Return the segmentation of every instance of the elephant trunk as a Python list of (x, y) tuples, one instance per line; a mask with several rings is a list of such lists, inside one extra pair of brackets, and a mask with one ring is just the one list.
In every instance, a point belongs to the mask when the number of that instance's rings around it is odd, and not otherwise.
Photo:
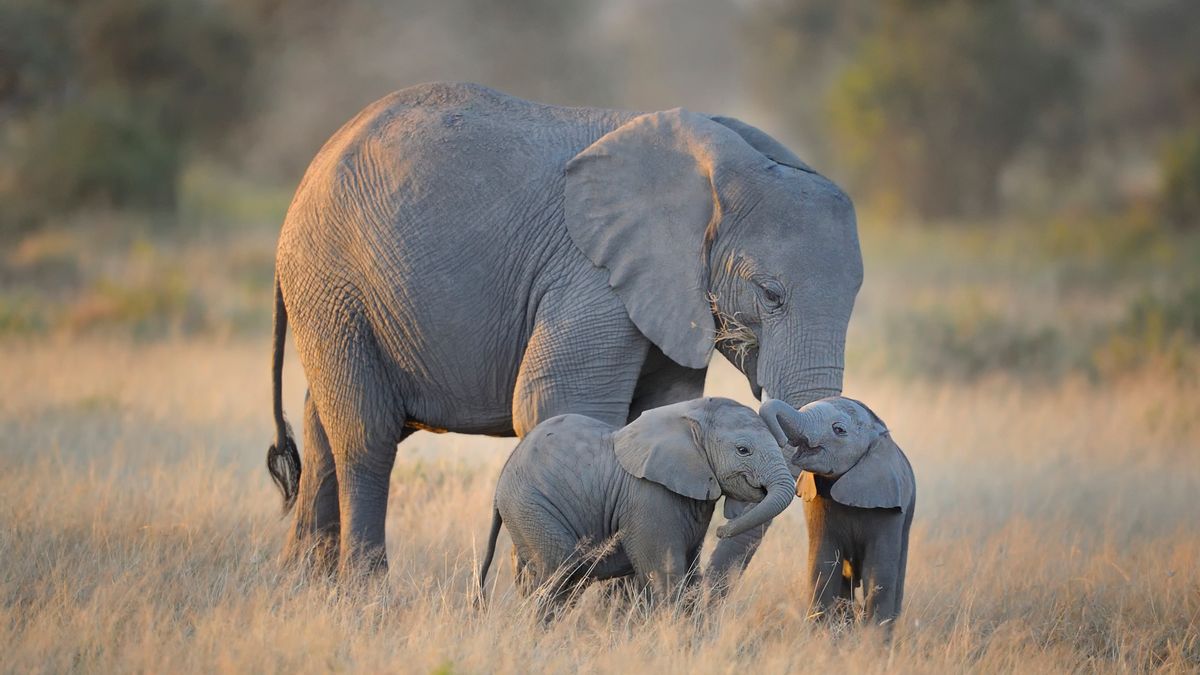
[(769, 398), (761, 405), (759, 414), (781, 447), (792, 446), (798, 446), (801, 442), (806, 440), (803, 433), (803, 418), (805, 413), (797, 410), (783, 401)]
[(790, 503), (796, 492), (795, 480), (791, 475), (786, 466), (781, 460), (768, 485), (767, 493), (763, 500), (739, 517), (719, 527), (717, 533), (720, 538), (730, 538), (767, 523), (782, 512)]
[(843, 382), (845, 330), (815, 331), (811, 329), (785, 340), (774, 349), (765, 348), (759, 356), (757, 383), (761, 385), (765, 396), (781, 400), (794, 408), (798, 408), (818, 399), (841, 394)]

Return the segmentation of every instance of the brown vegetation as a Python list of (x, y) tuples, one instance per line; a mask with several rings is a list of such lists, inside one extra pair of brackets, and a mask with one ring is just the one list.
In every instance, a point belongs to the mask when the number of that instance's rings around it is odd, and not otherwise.
[[(871, 632), (830, 631), (805, 623), (804, 526), (799, 507), (785, 513), (732, 597), (693, 616), (667, 611), (651, 616), (590, 590), (564, 619), (546, 630), (513, 591), (507, 555), (492, 569), (497, 584), (487, 611), (472, 610), (475, 568), (487, 533), (491, 489), (512, 440), (419, 434), (402, 445), (394, 474), (389, 519), (390, 574), (384, 582), (353, 596), (276, 566), (286, 525), (261, 460), (271, 434), (265, 326), (234, 328), (243, 312), (267, 313), (271, 239), (266, 229), (235, 234), (221, 242), (151, 239), (134, 246), (97, 240), (77, 254), (72, 244), (32, 238), (6, 261), (6, 296), (36, 292), (49, 328), (6, 334), (0, 376), (0, 662), (10, 671), (287, 671), (600, 672), (846, 669), (851, 672), (1038, 671), (1193, 671), (1200, 666), (1200, 540), (1194, 499), (1200, 488), (1200, 393), (1193, 341), (1181, 341), (1182, 363), (1148, 354), (1112, 372), (1065, 365), (1048, 377), (1000, 363), (930, 375), (913, 372), (921, 342), (896, 346), (890, 326), (901, 315), (954, 317), (966, 296), (997, 318), (987, 330), (1018, 334), (1044, 325), (1068, 345), (1105, 326), (1123, 326), (1130, 304), (1162, 287), (1157, 275), (1187, 278), (1187, 259), (1134, 266), (1120, 279), (1106, 262), (1105, 282), (1090, 280), (1086, 261), (1028, 255), (1024, 229), (973, 243), (970, 232), (865, 229), (868, 277), (851, 331), (847, 392), (870, 402), (886, 418), (914, 465), (920, 485), (905, 613), (890, 647)], [(179, 268), (205, 322), (139, 333), (115, 310), (108, 325), (70, 323), (101, 270), (136, 288), (136, 259)], [(746, 384), (717, 356), (708, 391), (749, 400)], [(74, 279), (54, 296), (51, 284), (15, 280), (19, 269), (73, 268)], [(303, 372), (289, 359), (285, 407), (295, 416), (301, 411)], [(243, 310), (229, 300), (242, 282), (255, 303)], [(1030, 325), (1015, 319), (1015, 306), (1029, 309)], [(926, 348), (960, 358), (936, 342)]]

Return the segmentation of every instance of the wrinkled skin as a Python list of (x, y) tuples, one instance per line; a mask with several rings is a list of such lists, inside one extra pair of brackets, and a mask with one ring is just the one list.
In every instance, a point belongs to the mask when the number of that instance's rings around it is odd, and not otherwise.
[(630, 576), (654, 598), (668, 598), (696, 580), (695, 568), (717, 497), (724, 495), (755, 504), (746, 514), (717, 528), (718, 537), (727, 538), (758, 527), (780, 513), (790, 502), (795, 490), (794, 481), (770, 431), (754, 411), (728, 399), (705, 398), (648, 410), (625, 428), (616, 429), (604, 422), (578, 415), (557, 416), (535, 427), (516, 448), (498, 478), (491, 533), (480, 574), (481, 591), (484, 587), (501, 523), (507, 526), (513, 543), (519, 587), (524, 594), (548, 584), (551, 608), (572, 591), (586, 581)]
[[(702, 396), (704, 375), (720, 326), (740, 328), (722, 333), (716, 346), (744, 372), (752, 386), (796, 406), (841, 391), (845, 331), (863, 273), (853, 208), (845, 194), (766, 134), (736, 120), (677, 110), (651, 113), (546, 106), (510, 97), (475, 84), (429, 84), (401, 90), (369, 106), (334, 135), (318, 153), (298, 189), (281, 232), (277, 254), (273, 382), (276, 436), (267, 465), (296, 514), (284, 557), (368, 571), (385, 569), (384, 518), (396, 445), (418, 429), (521, 437), (543, 420), (565, 413), (585, 414), (615, 427), (634, 419), (642, 410)], [(282, 351), (290, 324), (308, 382), (302, 464), (284, 419), (281, 398)], [(745, 563), (762, 533), (760, 528), (720, 544), (712, 557), (718, 573)]]
[(809, 537), (809, 579), (813, 593), (810, 612), (820, 618), (833, 610), (850, 607), (855, 586), (863, 587), (866, 620), (890, 625), (901, 612), (910, 528), (915, 508), (915, 478), (907, 458), (893, 440), (885, 424), (867, 407), (851, 398), (835, 397), (811, 403), (797, 410), (780, 401), (767, 400), (759, 412), (790, 458), (791, 473), (800, 477), (798, 492), (804, 501)]

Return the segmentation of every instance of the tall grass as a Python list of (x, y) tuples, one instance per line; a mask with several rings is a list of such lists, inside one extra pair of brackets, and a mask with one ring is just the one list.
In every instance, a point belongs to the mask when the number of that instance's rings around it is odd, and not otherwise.
[[(1008, 671), (1189, 671), (1200, 667), (1200, 545), (1195, 497), (1200, 489), (1200, 386), (1151, 373), (1130, 377), (1122, 387), (1099, 386), (1081, 377), (1033, 389), (1014, 379), (934, 383), (852, 375), (846, 387), (884, 415), (915, 466), (919, 487), (905, 610), (890, 646), (871, 630), (837, 634), (805, 622), (804, 525), (798, 506), (779, 518), (759, 555), (729, 598), (692, 614), (670, 610), (649, 614), (590, 589), (561, 620), (543, 629), (533, 608), (514, 594), (506, 555), (492, 568), (497, 583), (485, 611), (474, 610), (476, 571), (488, 528), (493, 484), (511, 441), (419, 434), (402, 446), (393, 477), (388, 526), (391, 573), (381, 583), (349, 592), (276, 565), (286, 526), (262, 464), (270, 425), (265, 343), (184, 340), (141, 346), (97, 339), (57, 344), (6, 342), (0, 413), (0, 666), (11, 672), (215, 671), (582, 672), (779, 672), (837, 668), (853, 672)], [(709, 392), (748, 398), (745, 386), (723, 361), (714, 366)], [(297, 364), (288, 362), (286, 406), (298, 412), (303, 384)]]
[[(100, 223), (94, 227), (31, 235), (0, 254), (0, 670), (12, 672), (214, 671), (587, 672), (772, 672), (1145, 671), (1193, 672), (1200, 668), (1200, 378), (1196, 256), (1200, 239), (1100, 236), (1121, 245), (1070, 248), (1071, 240), (1088, 241), (1072, 222), (1039, 229), (863, 229), (867, 276), (849, 332), (846, 391), (880, 412), (914, 464), (919, 488), (904, 612), (890, 644), (870, 630), (832, 630), (807, 623), (804, 522), (797, 504), (778, 519), (757, 558), (728, 598), (691, 614), (671, 608), (653, 614), (593, 587), (550, 627), (541, 627), (535, 607), (514, 594), (504, 534), (485, 610), (474, 609), (477, 564), (486, 540), (494, 482), (513, 440), (419, 433), (401, 446), (392, 480), (388, 530), (389, 576), (364, 588), (344, 589), (276, 564), (287, 527), (263, 463), (271, 432), (267, 326), (274, 228), (138, 235)], [(745, 380), (715, 356), (707, 392), (752, 402)], [(305, 382), (299, 364), (289, 357), (285, 374), (285, 408), (299, 418)]]

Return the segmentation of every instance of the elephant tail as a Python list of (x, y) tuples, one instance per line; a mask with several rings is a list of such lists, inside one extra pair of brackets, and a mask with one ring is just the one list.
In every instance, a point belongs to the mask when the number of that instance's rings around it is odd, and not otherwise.
[(269, 447), (267, 458), (267, 467), (273, 480), (282, 493), (284, 514), (290, 511), (296, 499), (301, 473), (300, 459), (290, 426), (284, 415), (282, 399), (282, 376), (288, 319), (277, 270), (274, 285), (272, 384), (273, 409), (276, 432), (275, 443)]
[(495, 547), (502, 523), (502, 518), (498, 508), (494, 508), (493, 515), (487, 548), (482, 562), (479, 576), (480, 580), (480, 604), (485, 599), (486, 591), (486, 577), (494, 556)]

